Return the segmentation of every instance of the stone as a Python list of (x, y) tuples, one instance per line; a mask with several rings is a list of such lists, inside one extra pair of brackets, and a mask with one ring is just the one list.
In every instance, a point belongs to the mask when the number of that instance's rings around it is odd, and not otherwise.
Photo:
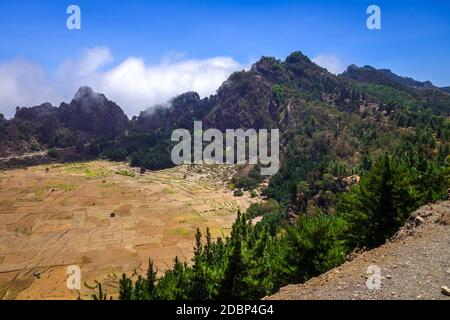
[(442, 286), (441, 289), (441, 293), (447, 296), (450, 296), (450, 289), (446, 286)]
[(416, 225), (419, 225), (425, 223), (425, 221), (421, 216), (417, 216), (415, 219), (415, 220)]

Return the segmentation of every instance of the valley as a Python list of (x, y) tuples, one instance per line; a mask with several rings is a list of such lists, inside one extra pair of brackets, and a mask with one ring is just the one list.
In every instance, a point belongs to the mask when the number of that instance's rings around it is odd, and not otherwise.
[(66, 289), (67, 265), (78, 265), (81, 269), (81, 297), (89, 298), (92, 290), (83, 284), (93, 285), (95, 279), (106, 284), (105, 290), (110, 294), (117, 292), (117, 278), (124, 272), (130, 275), (135, 271), (142, 274), (148, 266), (148, 258), (152, 259), (159, 273), (172, 266), (174, 258), (189, 262), (193, 254), (194, 235), (197, 227), (203, 232), (209, 227), (213, 238), (227, 236), (239, 209), (244, 211), (252, 203), (259, 201), (246, 193), (243, 197), (234, 197), (233, 192), (227, 188), (228, 179), (235, 173), (235, 168), (228, 166), (185, 166), (142, 174), (127, 164), (99, 160), (79, 163), (44, 165), (0, 172), (0, 299), (77, 299), (77, 292)]
[[(66, 290), (67, 268), (81, 272), (80, 299), (162, 300), (250, 300), (272, 295), (289, 284), (301, 284), (345, 263), (354, 250), (374, 249), (381, 246), (403, 226), (412, 212), (422, 206), (448, 198), (450, 183), (450, 95), (433, 84), (399, 76), (386, 69), (352, 66), (336, 77), (297, 50), (282, 60), (264, 56), (247, 71), (234, 72), (218, 89), (215, 95), (202, 98), (197, 92), (185, 92), (171, 99), (169, 104), (154, 106), (129, 119), (120, 105), (90, 87), (80, 87), (70, 102), (63, 102), (57, 107), (47, 103), (31, 107), (18, 107), (13, 119), (0, 119), (0, 171), (0, 220), (0, 299), (76, 299), (78, 292)], [(259, 150), (260, 164), (237, 167), (185, 165), (174, 168), (173, 154), (203, 131), (200, 141), (209, 142), (213, 131), (221, 139), (228, 132), (275, 131), (270, 149), (281, 151), (275, 156), (277, 172), (271, 178), (264, 177), (264, 150)], [(217, 160), (223, 160), (223, 146), (220, 142), (213, 152)], [(182, 133), (183, 142), (175, 146), (173, 132)], [(201, 153), (203, 144), (194, 142), (194, 156)], [(190, 162), (190, 147), (182, 152)], [(195, 127), (200, 122), (203, 130)]]

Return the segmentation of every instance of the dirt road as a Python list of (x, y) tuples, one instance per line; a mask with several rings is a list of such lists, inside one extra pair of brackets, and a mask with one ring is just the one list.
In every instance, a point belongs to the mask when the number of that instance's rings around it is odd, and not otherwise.
[[(356, 259), (328, 272), (301, 285), (291, 285), (281, 289), (280, 292), (268, 298), (277, 300), (346, 299), (445, 299), (450, 300), (449, 296), (444, 295), (441, 291), (442, 286), (450, 287), (450, 201), (446, 201), (424, 207), (415, 212), (406, 226), (396, 235), (392, 241), (378, 248), (359, 255)], [(373, 279), (374, 272), (376, 267), (380, 267), (381, 285), (379, 289), (372, 285), (372, 291), (366, 286), (366, 282)], [(369, 266), (377, 266), (371, 270), (367, 273)], [(375, 284), (374, 280), (368, 283)]]

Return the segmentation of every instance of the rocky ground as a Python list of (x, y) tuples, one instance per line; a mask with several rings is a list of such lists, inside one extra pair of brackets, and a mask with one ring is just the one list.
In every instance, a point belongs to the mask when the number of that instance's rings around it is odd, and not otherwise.
[[(414, 212), (405, 226), (386, 244), (376, 249), (359, 254), (351, 261), (303, 284), (299, 285), (291, 285), (281, 289), (280, 292), (265, 299), (280, 300), (307, 300), (318, 299), (322, 300), (335, 299), (343, 300), (380, 299), (445, 299), (450, 300), (450, 292), (446, 292), (450, 286), (450, 200), (430, 205), (427, 205)], [(369, 269), (372, 265), (381, 268), (380, 288), (369, 289), (366, 284), (369, 280), (373, 280), (373, 271), (377, 268)]]

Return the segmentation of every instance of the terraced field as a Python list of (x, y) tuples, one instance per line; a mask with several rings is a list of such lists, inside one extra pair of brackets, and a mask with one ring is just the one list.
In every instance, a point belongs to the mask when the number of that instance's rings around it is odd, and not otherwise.
[[(106, 161), (96, 161), (85, 163), (43, 166), (0, 172), (0, 299), (71, 299), (77, 297), (77, 293), (66, 288), (67, 265), (80, 265), (83, 283), (92, 284), (95, 279), (105, 281), (110, 284), (107, 288), (110, 292), (115, 291), (115, 281), (108, 281), (124, 272), (144, 272), (151, 257), (159, 271), (171, 266), (176, 255), (187, 262), (193, 254), (194, 233), (197, 227), (204, 231), (208, 226), (214, 236), (227, 235), (239, 209), (245, 210), (255, 200), (246, 195), (238, 199), (226, 187), (226, 181), (233, 173), (231, 167), (198, 167), (186, 166), (155, 172), (149, 172), (143, 175), (124, 164), (111, 163)], [(81, 296), (87, 296), (92, 290), (82, 285)]]

